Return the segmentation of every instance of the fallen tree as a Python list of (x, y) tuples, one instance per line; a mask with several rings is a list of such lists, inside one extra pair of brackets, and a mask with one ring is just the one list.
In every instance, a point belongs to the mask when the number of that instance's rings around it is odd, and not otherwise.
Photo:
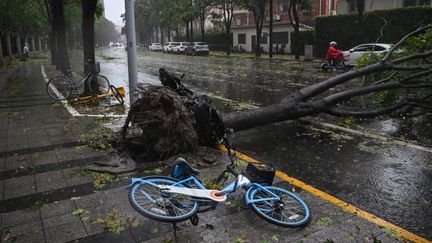
[[(368, 117), (374, 117), (398, 111), (405, 112), (411, 112), (420, 109), (432, 109), (432, 67), (431, 63), (432, 49), (432, 24), (418, 29), (407, 35), (398, 42), (384, 55), (368, 55), (363, 61), (365, 66), (336, 76), (318, 83), (305, 87), (289, 95), (280, 102), (270, 106), (227, 114), (222, 124), (217, 114), (206, 97), (195, 95), (181, 84), (181, 79), (170, 75), (164, 69), (160, 69), (160, 79), (164, 87), (151, 89), (142, 91), (142, 98), (131, 107), (130, 111), (123, 130), (124, 138), (130, 122), (141, 128), (134, 136), (134, 144), (138, 146), (136, 150), (142, 151), (148, 158), (161, 158), (193, 150), (199, 142), (206, 145), (220, 141), (223, 136), (224, 126), (237, 131), (282, 121), (295, 119), (307, 116), (314, 116), (323, 113), (335, 116)], [(363, 85), (347, 86), (348, 82), (356, 80)], [(346, 103), (350, 101), (366, 104), (353, 106)], [(205, 108), (199, 110), (205, 113), (197, 113), (198, 104)], [(379, 60), (372, 65), (367, 65), (369, 61)], [(361, 103), (359, 97), (364, 98)], [(403, 45), (404, 49), (400, 50)]]
[[(270, 106), (227, 114), (224, 118), (225, 126), (238, 131), (272, 123), (300, 118), (306, 116), (315, 116), (322, 113), (338, 116), (367, 117), (374, 117), (402, 110), (406, 112), (415, 110), (416, 108), (431, 109), (432, 87), (431, 77), (432, 69), (431, 62), (432, 50), (431, 46), (432, 36), (431, 25), (420, 28), (408, 34), (397, 43), (376, 63), (344, 73), (326, 80), (303, 88), (289, 95), (280, 102)], [(392, 90), (404, 91), (390, 102), (378, 102), (373, 98), (368, 98), (372, 105), (361, 110), (343, 107), (344, 103), (360, 96), (367, 97)], [(359, 78), (373, 75), (383, 77), (378, 80), (374, 79), (360, 87), (348, 89), (342, 89), (338, 92), (329, 92), (329, 91)], [(404, 50), (399, 50), (408, 41), (410, 45)], [(426, 33), (418, 37), (414, 37), (425, 32)]]

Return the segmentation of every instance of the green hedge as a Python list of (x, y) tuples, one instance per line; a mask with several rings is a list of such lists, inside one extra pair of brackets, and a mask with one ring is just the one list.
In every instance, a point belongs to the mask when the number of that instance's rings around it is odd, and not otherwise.
[(328, 47), (328, 43), (333, 40), (338, 41), (338, 48), (345, 50), (353, 47), (359, 44), (373, 42), (380, 36), (380, 30), (385, 22), (380, 18), (384, 18), (387, 22), (383, 32), (383, 37), (378, 41), (382, 43), (395, 43), (408, 33), (416, 29), (420, 26), (432, 23), (432, 7), (409, 7), (387, 10), (378, 10), (366, 12), (361, 22), (357, 14), (329, 16), (321, 17), (316, 17), (315, 34), (315, 55), (319, 57), (323, 57)]
[(298, 50), (300, 55), (304, 55), (304, 45), (314, 45), (315, 31), (311, 30), (307, 30), (305, 31), (300, 31), (299, 34), (299, 45), (297, 46), (295, 46), (294, 41), (294, 32), (290, 32), (291, 44), (291, 49), (292, 53), (297, 53), (294, 51)]

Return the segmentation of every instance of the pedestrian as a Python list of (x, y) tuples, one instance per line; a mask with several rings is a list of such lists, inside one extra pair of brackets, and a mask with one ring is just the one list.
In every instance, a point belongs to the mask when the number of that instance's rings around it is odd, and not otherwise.
[(25, 43), (23, 49), (23, 54), (24, 60), (27, 60), (29, 57), (29, 51), (30, 49), (28, 43)]

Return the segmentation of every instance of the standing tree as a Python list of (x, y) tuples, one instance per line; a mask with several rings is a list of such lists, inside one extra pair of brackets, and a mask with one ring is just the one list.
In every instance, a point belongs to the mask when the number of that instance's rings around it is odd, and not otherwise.
[(208, 12), (211, 6), (212, 2), (212, 0), (196, 0), (195, 5), (197, 9), (199, 17), (201, 33), (201, 41), (204, 42), (205, 40), (205, 21), (207, 18)]
[(239, 4), (253, 13), (254, 17), (255, 24), (256, 30), (256, 38), (255, 55), (256, 57), (260, 57), (261, 53), (261, 40), (262, 28), (265, 16), (265, 11), (266, 5), (268, 0), (239, 0)]
[(214, 0), (214, 5), (218, 7), (222, 10), (222, 16), (223, 22), (225, 29), (225, 41), (226, 55), (230, 55), (231, 47), (231, 29), (234, 9), (235, 5), (240, 1), (236, 0)]
[(294, 30), (293, 40), (291, 45), (295, 47), (290, 49), (294, 50), (295, 59), (299, 59), (300, 57), (300, 53), (299, 42), (300, 22), (298, 14), (298, 9), (303, 10), (308, 10), (312, 9), (312, 1), (310, 0), (290, 0), (289, 8), (288, 11), (288, 15), (292, 26)]
[(66, 33), (66, 25), (64, 11), (64, 0), (53, 0), (51, 3), (52, 14), (53, 18), (55, 35), (56, 35), (56, 58), (55, 62), (57, 66), (57, 69), (59, 69), (66, 75), (70, 75), (70, 66), (68, 53)]

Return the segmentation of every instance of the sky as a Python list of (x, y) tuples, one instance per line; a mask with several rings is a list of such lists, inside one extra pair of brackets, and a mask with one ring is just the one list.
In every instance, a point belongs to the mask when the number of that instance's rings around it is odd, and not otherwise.
[(123, 0), (104, 0), (105, 10), (105, 16), (108, 20), (112, 21), (115, 25), (121, 26), (123, 25), (122, 18), (119, 16), (125, 12), (125, 6), (124, 8), (125, 1)]

